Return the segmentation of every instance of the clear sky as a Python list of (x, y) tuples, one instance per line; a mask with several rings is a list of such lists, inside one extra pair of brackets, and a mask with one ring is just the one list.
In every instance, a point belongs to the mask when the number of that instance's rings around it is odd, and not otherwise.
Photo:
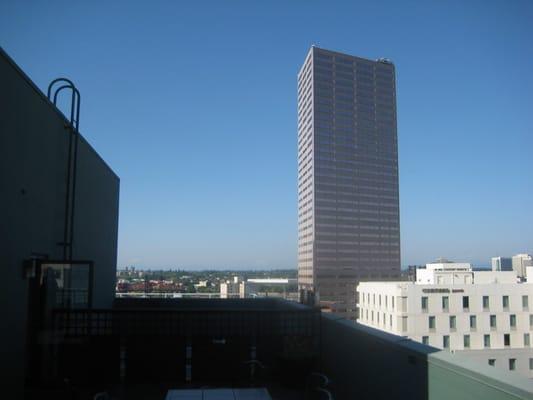
[(528, 0), (476, 1), (220, 1), (207, 2), (149, 1), (96, 1), (77, 2), (1, 0), (0, 5), (0, 44), (42, 90), (58, 75), (72, 78), (82, 93), (80, 130), (121, 178), (119, 245), (119, 266), (202, 268), (279, 268), (296, 266), (297, 241), (296, 74), (311, 44), (368, 58), (388, 57), (394, 61), (397, 70), (402, 264), (425, 263), (440, 256), (487, 265), (491, 257), (533, 250), (533, 2)]

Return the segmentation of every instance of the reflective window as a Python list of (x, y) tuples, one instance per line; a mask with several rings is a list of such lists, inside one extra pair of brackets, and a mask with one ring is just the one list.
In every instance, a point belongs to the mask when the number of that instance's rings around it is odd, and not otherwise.
[(504, 309), (509, 307), (509, 296), (503, 296), (502, 299), (502, 304)]
[(425, 297), (425, 296), (421, 298), (421, 304), (422, 310), (427, 310), (428, 308), (428, 297)]
[(449, 321), (449, 325), (450, 329), (455, 329), (456, 327), (456, 316), (450, 316)]
[(91, 272), (91, 264), (64, 263), (41, 264), (41, 274), (40, 279), (41, 295), (45, 300), (46, 308), (87, 308), (90, 306)]
[(469, 297), (467, 296), (463, 296), (462, 300), (463, 306), (464, 309), (468, 309), (469, 307)]
[(448, 311), (449, 307), (449, 300), (448, 296), (443, 296), (442, 299), (442, 307), (443, 311)]
[(483, 308), (485, 309), (489, 309), (489, 296), (483, 296)]

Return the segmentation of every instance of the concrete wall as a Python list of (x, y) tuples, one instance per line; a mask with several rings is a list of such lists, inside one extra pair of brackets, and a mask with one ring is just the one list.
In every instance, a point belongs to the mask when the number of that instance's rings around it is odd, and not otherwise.
[(321, 372), (325, 373), (331, 381), (330, 390), (336, 400), (363, 399), (408, 399), (412, 400), (425, 399), (433, 400), (450, 399), (460, 400), (533, 399), (533, 381), (514, 373), (502, 370), (444, 351), (417, 343), (403, 337), (390, 334), (367, 327), (330, 315), (321, 316)]
[(519, 400), (533, 399), (533, 383), (530, 379), (480, 363), (476, 362), (455, 354), (442, 351), (428, 355), (428, 399), (433, 400), (447, 400), (451, 399), (462, 400)]
[(361, 399), (408, 399), (412, 400), (427, 399), (427, 355), (436, 349), (416, 343), (402, 337), (393, 335), (360, 325), (353, 322), (330, 315), (322, 314), (321, 345), (321, 370), (332, 380), (331, 391), (336, 400)]
[[(2, 219), (0, 225), (0, 265), (1, 269), (0, 294), (2, 309), (2, 327), (0, 335), (0, 372), (4, 382), (9, 382), (12, 393), (20, 393), (23, 386), (25, 364), (26, 330), (28, 306), (28, 281), (23, 276), (23, 261), (35, 254), (42, 254), (53, 260), (62, 259), (62, 249), (57, 245), (63, 238), (68, 131), (65, 127), (66, 120), (5, 53), (0, 48), (0, 206)], [(117, 250), (119, 179), (84, 139), (79, 140), (75, 231), (73, 259), (94, 260), (94, 307), (110, 307), (113, 301)]]
[(505, 349), (494, 349), (472, 350), (458, 350), (453, 353), (485, 365), (488, 365), (489, 358), (490, 359), (494, 360), (494, 368), (509, 370), (510, 366), (509, 359), (515, 359), (515, 370), (513, 373), (522, 375), (529, 378), (533, 378), (533, 371), (530, 367), (530, 359), (533, 359), (533, 348), (507, 348)]

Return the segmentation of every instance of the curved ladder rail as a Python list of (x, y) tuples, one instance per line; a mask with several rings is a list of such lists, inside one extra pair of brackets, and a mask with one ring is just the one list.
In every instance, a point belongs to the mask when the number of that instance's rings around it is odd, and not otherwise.
[[(81, 96), (78, 90), (72, 81), (66, 78), (56, 78), (48, 85), (47, 95), (48, 99), (57, 107), (58, 94), (66, 89), (71, 89), (70, 127), (72, 132), (69, 136), (68, 154), (67, 161), (67, 172), (66, 187), (63, 243), (57, 243), (63, 247), (63, 259), (72, 261), (72, 254), (74, 234), (75, 202), (78, 143), (79, 131), (79, 123)], [(58, 82), (63, 84), (57, 88)]]

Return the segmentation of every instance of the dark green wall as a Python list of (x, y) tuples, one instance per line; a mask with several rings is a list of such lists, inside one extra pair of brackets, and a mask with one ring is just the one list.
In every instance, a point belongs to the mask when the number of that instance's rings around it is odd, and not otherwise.
[[(56, 244), (63, 239), (64, 210), (65, 202), (66, 161), (68, 146), (68, 132), (65, 128), (65, 119), (5, 53), (0, 50), (0, 264), (1, 271), (0, 292), (2, 319), (2, 327), (0, 335), (0, 364), (2, 380), (9, 383), (10, 390), (5, 393), (20, 393), (24, 378), (27, 313), (28, 281), (23, 278), (23, 261), (35, 253), (45, 254), (51, 259), (62, 259), (62, 249)], [(110, 307), (113, 301), (117, 251), (119, 179), (84, 139), (80, 137), (79, 146), (76, 206), (76, 218), (73, 259), (94, 260), (94, 306), (99, 307)]]

